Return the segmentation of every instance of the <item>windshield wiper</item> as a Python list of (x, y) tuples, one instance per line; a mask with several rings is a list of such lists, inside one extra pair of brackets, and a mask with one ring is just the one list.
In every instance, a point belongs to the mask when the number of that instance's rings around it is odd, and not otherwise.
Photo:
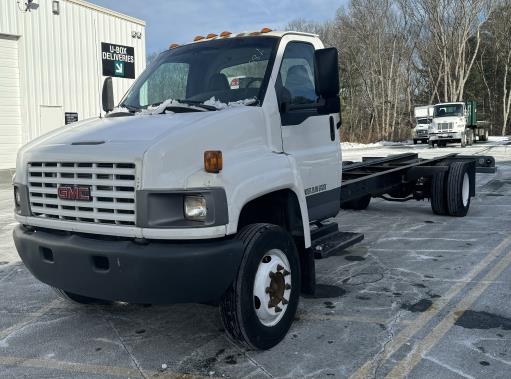
[(200, 101), (183, 99), (178, 99), (180, 100), (176, 100), (177, 102), (189, 105), (193, 105), (210, 111), (216, 111), (219, 109), (216, 107), (211, 105), (207, 105)]
[(141, 110), (141, 108), (135, 106), (124, 104), (120, 104), (119, 107), (125, 108), (129, 110), (130, 112), (135, 113), (140, 112)]
[[(172, 99), (172, 103), (167, 104), (161, 113), (163, 113), (166, 109), (177, 108), (180, 106), (187, 107), (185, 106), (192, 107), (196, 107), (194, 108), (189, 108), (196, 111), (200, 111), (196, 108), (200, 108), (209, 111), (216, 111), (219, 109), (210, 105), (203, 104), (202, 102), (198, 101), (182, 99)], [(156, 109), (166, 102), (170, 101), (168, 99), (164, 102), (157, 102), (152, 104), (147, 107), (147, 109), (152, 109), (150, 108)]]

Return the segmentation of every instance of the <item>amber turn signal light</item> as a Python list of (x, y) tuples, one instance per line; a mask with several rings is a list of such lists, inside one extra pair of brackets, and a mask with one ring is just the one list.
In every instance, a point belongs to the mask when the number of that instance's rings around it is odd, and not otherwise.
[(222, 153), (221, 151), (205, 151), (204, 154), (204, 167), (206, 172), (211, 173), (218, 173), (222, 170), (223, 166), (223, 162)]

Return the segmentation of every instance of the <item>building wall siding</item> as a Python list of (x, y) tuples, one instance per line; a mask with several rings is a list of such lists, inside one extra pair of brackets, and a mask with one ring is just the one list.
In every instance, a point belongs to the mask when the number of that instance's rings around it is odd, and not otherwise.
[[(64, 112), (77, 112), (80, 120), (98, 116), (101, 111), (101, 90), (103, 82), (101, 55), (101, 42), (105, 42), (135, 47), (135, 75), (137, 76), (144, 70), (146, 58), (145, 47), (145, 24), (141, 21), (115, 13), (80, 0), (59, 0), (60, 14), (56, 15), (52, 13), (52, 0), (38, 0), (39, 8), (26, 13), (19, 9), (16, 0), (0, 0), (0, 34), (20, 35), (18, 42), (21, 100), (21, 115), (22, 119), (21, 142), (23, 144), (40, 135), (43, 130), (53, 129), (61, 125), (41, 126), (41, 106), (62, 107), (62, 125), (64, 124)], [(133, 79), (114, 78), (114, 97), (117, 104), (133, 82)], [(142, 38), (132, 38), (132, 32), (141, 33)]]

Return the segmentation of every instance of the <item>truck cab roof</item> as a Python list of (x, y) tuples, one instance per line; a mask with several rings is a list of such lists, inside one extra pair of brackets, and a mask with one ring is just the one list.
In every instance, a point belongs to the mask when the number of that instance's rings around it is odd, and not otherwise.
[(274, 31), (264, 27), (261, 31), (233, 33), (229, 32), (223, 32), (217, 35), (217, 34), (212, 33), (205, 36), (196, 36), (193, 41), (181, 45), (175, 44), (171, 44), (170, 47), (171, 49), (176, 47), (205, 42), (218, 39), (220, 39), (246, 37), (271, 36), (281, 38), (288, 35), (306, 36), (316, 38), (320, 37), (316, 34), (296, 31)]

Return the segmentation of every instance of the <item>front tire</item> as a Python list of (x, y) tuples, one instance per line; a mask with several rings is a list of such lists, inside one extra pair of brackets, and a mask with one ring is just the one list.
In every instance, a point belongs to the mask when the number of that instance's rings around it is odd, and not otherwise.
[(242, 229), (236, 238), (243, 242), (243, 257), (236, 278), (223, 296), (220, 306), (221, 317), (225, 329), (230, 338), (236, 342), (255, 349), (268, 349), (278, 344), (285, 336), (293, 322), (298, 304), (301, 284), (300, 267), (297, 249), (291, 236), (280, 227), (275, 225), (262, 223), (249, 225)]

